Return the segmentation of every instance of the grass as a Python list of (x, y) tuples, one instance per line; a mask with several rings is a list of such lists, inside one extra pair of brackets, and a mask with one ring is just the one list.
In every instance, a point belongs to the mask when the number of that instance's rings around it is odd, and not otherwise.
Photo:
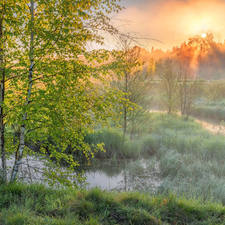
[(93, 224), (150, 224), (154, 225), (163, 224), (225, 224), (225, 208), (220, 204), (207, 202), (203, 203), (194, 199), (188, 200), (182, 197), (177, 197), (171, 194), (167, 196), (160, 195), (154, 196), (145, 193), (131, 192), (127, 192), (119, 193), (103, 191), (97, 188), (89, 190), (58, 189), (58, 190), (47, 188), (41, 185), (34, 185), (15, 184), (7, 186), (0, 186), (0, 224), (4, 225), (47, 224)]
[[(153, 195), (150, 187), (141, 192), (123, 192), (119, 193), (113, 192), (109, 192), (97, 189), (86, 190), (82, 189), (73, 190), (71, 189), (62, 189), (54, 190), (37, 184), (28, 186), (21, 184), (17, 184), (6, 186), (0, 186), (0, 224), (104, 224), (225, 224), (225, 149), (225, 137), (218, 134), (213, 134), (206, 130), (192, 119), (185, 121), (184, 118), (177, 115), (173, 115), (154, 113), (151, 119), (151, 126), (149, 130), (151, 133), (139, 140), (135, 140), (126, 147), (128, 154), (137, 150), (139, 155), (152, 155), (154, 160), (146, 169), (151, 173), (154, 169), (155, 163), (159, 164), (160, 171), (160, 175), (163, 180), (162, 184)], [(103, 132), (104, 139), (100, 135), (97, 139), (102, 138), (116, 155), (120, 150), (124, 156), (127, 154), (125, 150), (118, 147), (121, 143), (117, 142), (121, 136), (111, 135), (107, 130)], [(128, 172), (137, 173), (142, 169), (138, 163), (133, 163), (132, 168), (128, 168)], [(145, 170), (144, 175), (148, 175)]]
[(224, 162), (225, 158), (225, 137), (218, 134), (213, 134), (203, 129), (201, 125), (197, 123), (192, 119), (188, 121), (184, 121), (182, 117), (159, 114), (155, 114), (155, 119), (152, 124), (152, 134), (146, 136), (143, 140), (143, 144), (142, 148), (156, 156), (160, 164), (160, 173), (164, 180), (164, 181), (158, 190), (159, 193), (166, 193), (171, 192), (179, 196), (185, 195), (186, 198), (193, 198), (210, 201), (219, 202), (225, 205), (225, 166)]
[[(163, 182), (157, 191), (160, 194), (172, 193), (178, 196), (184, 196), (187, 198), (193, 198), (225, 204), (225, 137), (221, 135), (211, 133), (203, 128), (191, 118), (186, 122), (184, 118), (177, 115), (171, 115), (160, 113), (154, 113), (151, 117), (151, 127), (149, 127), (149, 133), (139, 140), (124, 140), (123, 134), (116, 130), (100, 130), (88, 137), (91, 143), (105, 142), (106, 157), (111, 157), (111, 163), (117, 164), (118, 159), (132, 158), (136, 159), (142, 157), (146, 158), (151, 156), (157, 158), (157, 166), (159, 162), (160, 175)], [(149, 187), (144, 186), (140, 191), (147, 191), (151, 192), (153, 187), (149, 183)], [(145, 171), (144, 175), (150, 177), (154, 169), (149, 169), (149, 173)], [(136, 169), (128, 168), (132, 171), (138, 171)]]
[(96, 145), (100, 143), (104, 143), (104, 148), (106, 152), (98, 151), (95, 155), (96, 158), (109, 158), (113, 159), (114, 162), (116, 158), (117, 159), (134, 159), (139, 157), (141, 153), (141, 145), (140, 141), (136, 140), (130, 140), (126, 137), (124, 137), (124, 135), (121, 130), (103, 128), (98, 130), (93, 133), (88, 134), (85, 138), (85, 140), (88, 144), (92, 145)]
[[(193, 198), (225, 204), (225, 137), (221, 135), (211, 133), (203, 128), (191, 118), (186, 122), (184, 118), (177, 115), (171, 115), (160, 113), (153, 113), (151, 120), (151, 126), (149, 130), (151, 133), (144, 135), (146, 136), (139, 140), (126, 141), (121, 147), (116, 148), (108, 147), (109, 151), (114, 152), (111, 162), (116, 162), (117, 158), (135, 157), (147, 157), (152, 156), (156, 157), (159, 164), (161, 180), (162, 178), (164, 180), (157, 192), (160, 194), (172, 193), (178, 196), (184, 196), (187, 198)], [(108, 133), (105, 139), (106, 143), (106, 146), (115, 146), (115, 144), (120, 145), (119, 139), (113, 138), (114, 136)], [(149, 184), (149, 187), (142, 187), (144, 191), (152, 191), (152, 188)], [(149, 174), (145, 172), (146, 177), (151, 175), (152, 169), (149, 169)], [(107, 130), (102, 132), (103, 136), (108, 132)], [(114, 143), (114, 145), (109, 145), (109, 143)]]
[(202, 118), (206, 118), (215, 120), (220, 121), (225, 120), (225, 101), (223, 100), (219, 100), (221, 101), (210, 101), (206, 103), (195, 106), (195, 107), (191, 113), (194, 116)]

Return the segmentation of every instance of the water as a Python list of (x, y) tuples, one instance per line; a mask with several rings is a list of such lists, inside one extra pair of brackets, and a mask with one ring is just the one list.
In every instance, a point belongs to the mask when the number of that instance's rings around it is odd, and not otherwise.
[[(45, 168), (49, 168), (47, 166), (47, 161), (40, 157), (30, 156), (26, 156), (26, 157), (22, 159), (21, 164), (19, 170), (19, 175), (17, 179), (26, 183), (31, 183), (35, 182), (42, 183), (47, 183), (44, 181), (44, 177), (43, 175), (45, 171), (44, 170)], [(7, 176), (9, 180), (14, 163), (14, 156), (10, 156), (7, 160), (7, 167), (8, 171)], [(0, 162), (0, 167), (1, 165), (1, 160)]]
[(127, 190), (125, 191), (137, 190), (139, 191), (150, 190), (154, 191), (161, 185), (162, 181), (160, 177), (159, 163), (154, 159), (139, 159), (141, 160), (126, 162), (126, 164), (124, 160), (123, 164), (118, 164), (117, 166), (105, 165), (100, 163), (100, 165), (96, 167), (90, 167), (84, 168), (84, 176), (87, 178), (86, 181), (88, 183), (87, 188), (89, 188), (97, 186), (103, 189), (121, 191)]
[[(84, 166), (78, 167), (72, 175), (76, 175), (82, 171), (83, 171), (82, 177), (86, 177), (85, 183), (80, 183), (78, 187), (90, 189), (88, 188), (98, 187), (102, 189), (120, 191), (129, 191), (133, 190), (142, 191), (146, 190), (154, 192), (162, 183), (160, 176), (159, 164), (154, 157), (151, 159), (142, 159), (135, 161), (121, 161), (116, 165), (105, 164), (107, 163), (105, 161), (99, 162), (97, 166)], [(45, 169), (50, 170), (54, 168), (50, 168), (48, 163), (45, 159), (38, 157), (32, 156), (28, 156), (23, 159), (21, 165), (18, 180), (27, 183), (42, 183), (48, 186), (48, 182), (46, 181), (44, 175)], [(14, 157), (10, 157), (12, 158), (7, 159), (7, 164), (8, 168), (13, 168)], [(62, 167), (62, 171), (66, 171), (66, 167)], [(11, 172), (9, 169), (8, 174), (9, 179)], [(70, 176), (68, 180), (74, 181)]]
[[(225, 135), (225, 125), (221, 124), (221, 121), (220, 121), (213, 119), (204, 118), (204, 119), (199, 118), (195, 118), (195, 122), (200, 123), (204, 129), (208, 130), (213, 133), (216, 134), (220, 134)], [(150, 112), (167, 113), (167, 111), (155, 110), (150, 110)], [(181, 113), (179, 112), (178, 114), (180, 115)]]
[[(86, 178), (86, 182), (78, 185), (83, 188), (88, 188), (99, 187), (103, 189), (121, 191), (127, 190), (128, 191), (134, 190), (141, 191), (155, 191), (161, 185), (163, 181), (160, 176), (159, 163), (153, 158), (151, 159), (142, 159), (135, 161), (121, 161), (116, 165), (111, 165), (106, 163), (105, 161), (99, 162), (97, 166), (84, 166), (78, 167), (72, 175), (76, 175), (82, 171), (84, 172), (82, 176)], [(54, 170), (54, 167), (50, 167), (50, 166), (46, 160), (42, 158), (33, 156), (26, 156), (22, 161), (19, 175), (18, 180), (22, 181), (26, 183), (32, 183), (36, 182), (41, 183), (48, 185), (44, 177), (45, 169), (50, 170)], [(203, 128), (208, 130), (213, 133), (219, 133), (225, 135), (225, 126), (219, 124), (215, 124), (214, 121), (208, 121), (197, 119), (195, 121), (202, 124)], [(12, 158), (7, 159), (7, 164), (8, 168), (13, 167), (14, 157), (10, 157)], [(61, 170), (68, 171), (64, 166)], [(8, 177), (10, 177), (10, 168), (8, 172)], [(77, 181), (70, 177), (69, 179), (72, 181)], [(0, 165), (1, 167), (1, 160)]]
[(217, 123), (216, 123), (212, 120), (207, 120), (195, 119), (196, 122), (200, 123), (203, 127), (204, 129), (208, 130), (213, 133), (216, 134), (220, 134), (225, 135), (225, 126), (221, 124)]

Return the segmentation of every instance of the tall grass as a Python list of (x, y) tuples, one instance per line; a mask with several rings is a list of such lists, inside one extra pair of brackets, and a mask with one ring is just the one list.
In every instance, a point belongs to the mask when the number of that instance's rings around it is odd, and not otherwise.
[(153, 132), (150, 136), (146, 136), (143, 142), (143, 148), (153, 153), (159, 159), (161, 175), (165, 179), (158, 191), (161, 193), (167, 193), (171, 192), (179, 196), (185, 195), (186, 197), (199, 198), (205, 200), (216, 201), (225, 204), (225, 137), (221, 135), (211, 133), (203, 129), (201, 125), (196, 123), (192, 120), (184, 121), (182, 117), (166, 115), (159, 115), (155, 114), (155, 119), (152, 124), (152, 128)]
[[(100, 130), (95, 134), (100, 136), (89, 136), (91, 143), (104, 142), (111, 153), (124, 155), (138, 154), (142, 155), (146, 154), (154, 156), (152, 162), (145, 169), (145, 176), (148, 169), (150, 173), (155, 167), (155, 163), (159, 163), (160, 171), (160, 175), (164, 181), (156, 191), (154, 196), (149, 194), (151, 187), (141, 194), (137, 192), (118, 193), (112, 192), (102, 191), (98, 189), (86, 190), (76, 189), (78, 190), (67, 189), (53, 190), (37, 184), (28, 186), (20, 184), (15, 184), (7, 186), (0, 186), (0, 224), (104, 224), (225, 224), (225, 183), (225, 137), (218, 134), (213, 134), (203, 129), (201, 125), (197, 123), (192, 119), (185, 121), (182, 116), (154, 113), (151, 122), (151, 134), (148, 134), (138, 141), (134, 141), (124, 140), (123, 134), (115, 130)], [(132, 167), (127, 169), (133, 174), (138, 174), (143, 173), (142, 168), (138, 162), (134, 162)]]
[(130, 140), (124, 136), (124, 135), (120, 130), (103, 128), (98, 130), (93, 133), (87, 134), (86, 138), (85, 136), (85, 141), (91, 145), (95, 145), (97, 144), (104, 143), (104, 148), (106, 152), (103, 152), (99, 151), (95, 153), (95, 157), (100, 158), (108, 158), (125, 159), (129, 159), (133, 158), (134, 159), (139, 157), (141, 153), (141, 145), (140, 141), (136, 140)]
[(121, 224), (125, 225), (132, 224), (136, 225), (145, 224), (157, 225), (162, 224), (224, 224), (225, 214), (225, 209), (222, 205), (208, 202), (204, 203), (194, 200), (188, 200), (183, 197), (178, 198), (173, 195), (165, 196), (160, 195), (156, 197), (143, 193), (127, 192), (119, 193), (103, 191), (99, 189), (85, 190), (59, 189), (61, 190), (50, 189), (40, 185), (32, 185), (28, 186), (20, 184), (15, 184), (7, 186), (0, 186), (0, 224), (5, 225), (45, 225), (90, 224), (94, 225), (101, 224)]
[[(158, 193), (167, 194), (171, 192), (179, 197), (184, 195), (188, 198), (198, 198), (203, 200), (220, 202), (225, 205), (225, 137), (221, 135), (212, 133), (203, 129), (201, 125), (197, 123), (191, 118), (186, 122), (184, 118), (177, 115), (171, 115), (160, 113), (153, 113), (151, 117), (151, 126), (148, 130), (152, 133), (147, 133), (144, 137), (138, 140), (130, 140), (125, 138), (121, 131), (113, 129), (101, 129), (92, 134), (86, 135), (86, 141), (91, 144), (104, 143), (104, 148), (107, 152), (97, 152), (95, 157), (110, 158), (112, 163), (117, 163), (118, 159), (134, 158), (135, 159), (143, 157), (146, 158), (153, 155), (159, 163), (160, 175), (164, 181), (158, 190)], [(153, 169), (153, 168), (149, 168), (149, 177)], [(146, 190), (152, 191), (152, 187), (149, 186)]]
[(220, 121), (225, 120), (225, 101), (223, 100), (219, 101), (210, 101), (204, 104), (198, 105), (197, 104), (191, 113), (194, 116), (202, 118), (207, 118)]
[[(159, 163), (161, 177), (164, 181), (157, 192), (166, 194), (171, 192), (179, 196), (185, 196), (189, 198), (199, 198), (203, 200), (207, 200), (225, 203), (225, 137), (217, 134), (213, 134), (208, 131), (203, 129), (201, 125), (197, 123), (191, 118), (186, 122), (184, 118), (177, 115), (171, 115), (160, 113), (153, 113), (151, 117), (151, 127), (148, 128), (151, 132), (144, 137), (137, 141), (124, 140), (124, 135), (115, 130), (111, 131), (107, 130), (98, 131), (96, 140), (101, 141), (105, 143), (105, 147), (109, 152), (109, 157), (113, 152), (113, 159), (121, 158), (155, 156)], [(144, 188), (141, 190), (151, 190), (151, 186), (149, 189)], [(154, 170), (149, 168), (149, 174)], [(133, 169), (137, 171), (137, 166)], [(121, 145), (120, 141), (124, 142)]]

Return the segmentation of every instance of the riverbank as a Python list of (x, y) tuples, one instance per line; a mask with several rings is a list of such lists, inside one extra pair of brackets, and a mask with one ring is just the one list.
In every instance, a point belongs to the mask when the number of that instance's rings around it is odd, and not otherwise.
[(57, 224), (64, 225), (95, 224), (150, 224), (154, 225), (163, 224), (225, 224), (225, 207), (218, 203), (202, 202), (198, 200), (190, 199), (188, 200), (183, 197), (177, 197), (171, 194), (164, 196), (160, 195), (154, 196), (148, 194), (135, 192), (127, 192), (119, 193), (104, 191), (95, 188), (90, 190), (79, 189), (75, 190), (71, 189), (61, 189), (55, 190), (38, 184), (34, 185), (16, 184), (7, 186), (0, 186), (0, 225), (42, 225), (46, 224), (50, 225)]

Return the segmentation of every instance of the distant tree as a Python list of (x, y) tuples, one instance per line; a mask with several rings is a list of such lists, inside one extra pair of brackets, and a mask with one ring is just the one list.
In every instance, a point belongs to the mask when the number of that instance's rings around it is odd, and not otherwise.
[(176, 109), (177, 99), (176, 91), (177, 87), (177, 72), (175, 64), (175, 62), (170, 59), (166, 59), (162, 66), (162, 68), (160, 72), (159, 71), (159, 76), (161, 80), (159, 88), (159, 95), (161, 100), (164, 104), (166, 107), (169, 114)]
[(162, 72), (163, 66), (163, 61), (161, 57), (160, 59), (158, 59), (155, 63), (155, 72), (156, 76), (160, 76), (158, 75)]
[(196, 99), (199, 94), (200, 80), (196, 77), (194, 77), (193, 73), (184, 69), (180, 66), (178, 70), (177, 77), (177, 97), (179, 100), (179, 106), (181, 113), (181, 115), (186, 115), (188, 120), (188, 118), (194, 106), (194, 103)]
[(155, 51), (153, 46), (152, 45), (151, 52), (151, 53), (155, 53), (153, 52)]
[[(123, 53), (124, 67), (123, 73), (124, 73), (122, 80), (124, 80), (119, 84), (120, 88), (119, 89), (125, 93), (125, 99), (128, 100), (130, 99), (129, 87), (135, 73), (139, 72), (140, 64), (140, 48), (137, 46), (132, 47), (132, 40), (127, 37), (121, 36), (119, 36), (119, 42), (118, 44)], [(128, 112), (130, 109), (126, 103), (123, 107), (123, 113), (122, 111), (123, 117), (123, 131), (125, 135), (127, 131), (128, 119)], [(135, 65), (133, 66), (137, 68), (131, 68), (130, 65)]]
[(149, 62), (149, 65), (148, 65), (146, 73), (147, 73), (147, 77), (152, 78), (153, 78), (155, 73), (156, 67), (156, 63), (153, 57), (152, 57)]
[(219, 101), (225, 98), (225, 82), (220, 80), (218, 81), (219, 80), (215, 80), (213, 81), (207, 82), (204, 86), (205, 92), (205, 96), (208, 100), (215, 101)]
[(199, 57), (202, 57), (202, 55), (207, 54), (207, 50), (212, 47), (213, 44), (214, 46), (213, 35), (211, 33), (207, 33), (205, 38), (199, 35), (197, 35), (193, 37), (189, 38), (188, 43), (188, 45), (192, 47), (192, 51), (195, 53), (197, 53)]
[(132, 79), (130, 79), (128, 86), (128, 90), (129, 94), (128, 98), (130, 102), (135, 104), (139, 107), (134, 106), (131, 108), (133, 109), (128, 111), (128, 120), (127, 118), (128, 123), (127, 130), (129, 134), (131, 139), (136, 136), (138, 138), (146, 131), (149, 129), (148, 123), (149, 119), (149, 112), (150, 104), (152, 99), (150, 95), (149, 90), (151, 90), (151, 84), (149, 79), (145, 79), (147, 78), (142, 74), (141, 69), (137, 70), (134, 70), (132, 74)]
[[(124, 68), (122, 72), (123, 76), (120, 80), (115, 83), (114, 83), (117, 87), (120, 90), (125, 94), (124, 98), (129, 101), (129, 94), (130, 96), (129, 90), (129, 86), (135, 72), (139, 71), (141, 65), (140, 62), (140, 47), (136, 46), (132, 46), (132, 38), (127, 37), (119, 35), (117, 44), (120, 51), (122, 51), (122, 58), (118, 59), (124, 64)], [(130, 108), (126, 103), (123, 107), (122, 113), (123, 117), (123, 129), (124, 135), (125, 135), (127, 131), (128, 117), (128, 112)]]

